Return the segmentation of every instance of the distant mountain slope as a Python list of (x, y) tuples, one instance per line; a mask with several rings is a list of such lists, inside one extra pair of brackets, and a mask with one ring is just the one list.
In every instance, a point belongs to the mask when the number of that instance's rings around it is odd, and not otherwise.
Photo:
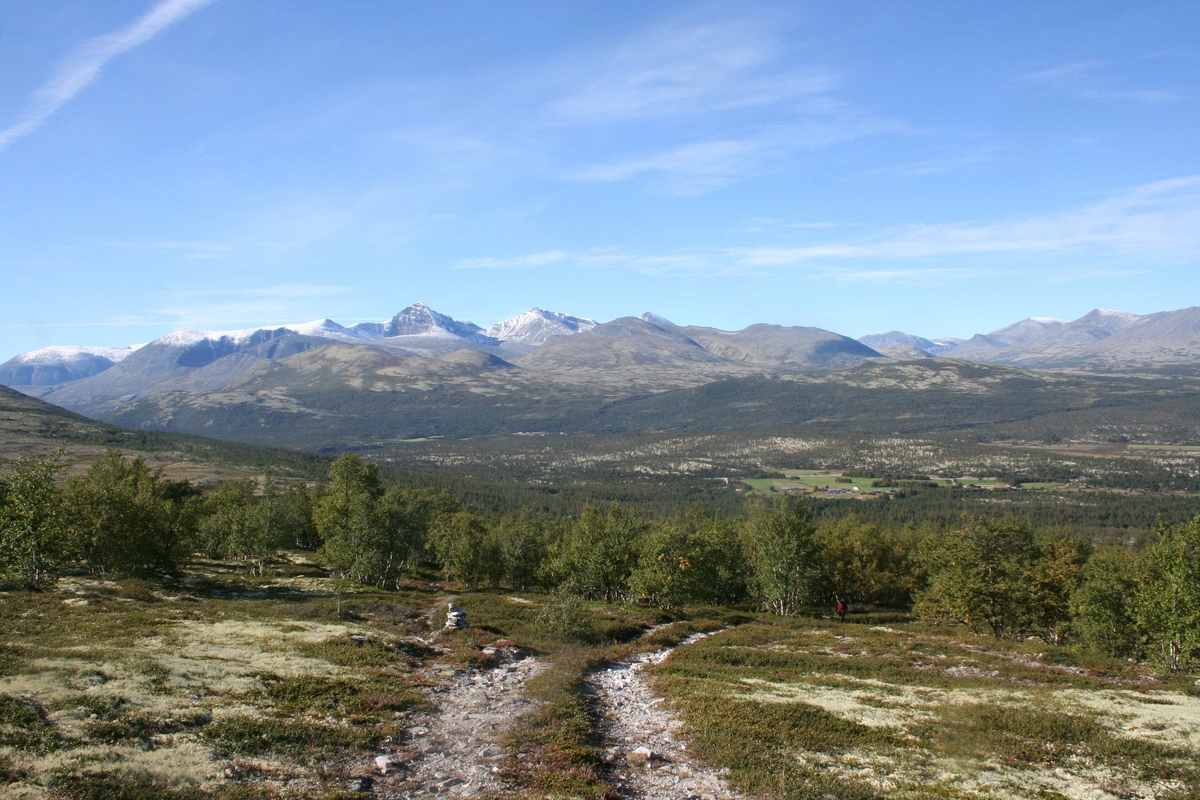
[[(1040, 326), (1041, 334), (1037, 335), (1038, 327), (1019, 324), (986, 336), (978, 335), (949, 352), (948, 357), (1033, 368), (1071, 367), (1104, 371), (1186, 365), (1200, 365), (1200, 336), (1197, 332), (1197, 320), (1200, 310), (1191, 308), (1144, 316), (1103, 309), (1096, 309), (1073, 321)], [(1011, 337), (1011, 330), (1022, 325), (1018, 336)], [(1001, 339), (998, 334), (1010, 335), (1010, 340)]]
[[(1149, 378), (1060, 373), (939, 359), (895, 363), (872, 360), (846, 370), (769, 375), (760, 371), (662, 391), (615, 392), (612, 385), (566, 384), (473, 350), (434, 360), (332, 344), (276, 362), (262, 362), (223, 388), (202, 392), (164, 392), (143, 397), (121, 408), (112, 418), (128, 427), (209, 433), (261, 444), (283, 443), (320, 450), (385, 447), (407, 439), (435, 436), (466, 437), (533, 431), (595, 434), (687, 430), (816, 430), (911, 434), (968, 430), (1045, 436), (1083, 430), (1109, 435), (1126, 428), (1142, 437), (1157, 429), (1179, 441), (1200, 434), (1200, 382), (1193, 378)], [(697, 362), (677, 361), (680, 366), (710, 364), (693, 350)], [(605, 335), (629, 345), (620, 335), (623, 324)], [(614, 359), (634, 357), (618, 347)], [(673, 341), (686, 353), (686, 342)]]
[(517, 360), (517, 364), (529, 373), (562, 382), (622, 385), (693, 385), (725, 375), (745, 372), (741, 366), (712, 353), (674, 326), (656, 325), (635, 317), (623, 317), (570, 337), (562, 337), (548, 341), (534, 352)]
[(788, 327), (773, 325), (757, 324), (735, 332), (692, 326), (677, 328), (711, 353), (725, 359), (770, 370), (799, 370), (819, 368), (838, 368), (852, 366), (866, 359), (880, 357), (879, 353), (854, 339), (814, 327)]
[(1127, 328), (1137, 324), (1142, 319), (1134, 314), (1100, 309), (1096, 309), (1078, 319), (1058, 326), (1042, 335), (1016, 344), (998, 360), (1004, 363), (1029, 366), (1056, 366), (1067, 365), (1082, 358), (1087, 359), (1092, 346)]
[(136, 349), (135, 347), (122, 348), (78, 346), (53, 346), (20, 354), (0, 365), (0, 386), (47, 386), (85, 378), (99, 373), (119, 362)]
[(0, 462), (11, 461), (21, 456), (50, 454), (63, 446), (71, 472), (79, 472), (111, 448), (146, 456), (152, 468), (162, 468), (166, 476), (173, 479), (187, 479), (202, 485), (223, 479), (260, 473), (269, 467), (277, 476), (322, 477), (327, 473), (331, 457), (271, 446), (262, 446), (157, 430), (132, 430), (91, 419), (0, 385)]
[(244, 339), (223, 335), (215, 339), (205, 335), (171, 335), (147, 344), (112, 367), (93, 376), (54, 387), (39, 393), (43, 399), (103, 419), (120, 405), (148, 393), (170, 389), (200, 391), (221, 386), (264, 359), (281, 358), (328, 343), (328, 338), (296, 335), (285, 328), (274, 331), (257, 331)]
[(1032, 317), (986, 334), (977, 334), (943, 353), (946, 357), (988, 362), (996, 360), (997, 356), (1015, 346), (1037, 339), (1050, 333), (1064, 324), (1062, 320), (1044, 317)]
[(883, 348), (898, 347), (905, 347), (927, 352), (937, 347), (934, 342), (928, 339), (899, 331), (891, 331), (881, 334), (875, 334), (859, 337), (858, 341), (869, 347), (883, 353)]
[(988, 336), (1003, 341), (1010, 345), (1021, 344), (1041, 337), (1056, 330), (1067, 323), (1063, 320), (1047, 317), (1031, 317), (992, 332)]
[(1100, 338), (1075, 352), (1073, 356), (1076, 365), (1101, 369), (1115, 369), (1145, 367), (1159, 367), (1180, 364), (1195, 364), (1200, 361), (1200, 306), (1172, 311), (1140, 316), (1130, 323), (1115, 326), (1110, 336)]
[[(404, 391), (427, 386), (482, 395), (499, 393), (519, 407), (572, 393), (590, 403), (756, 375), (781, 376), (809, 372), (851, 369), (874, 359), (923, 359), (944, 353), (952, 359), (1046, 369), (1065, 367), (1102, 372), (1165, 367), (1200, 369), (1200, 311), (1194, 308), (1143, 316), (1099, 309), (1070, 322), (1036, 316), (963, 342), (929, 339), (894, 330), (856, 340), (819, 328), (758, 324), (739, 331), (676, 325), (649, 313), (605, 323), (536, 308), (484, 330), (416, 303), (383, 322), (346, 327), (328, 319), (287, 326), (226, 331), (176, 331), (132, 352), (85, 348), (50, 348), (14, 358), (0, 369), (0, 376), (26, 393), (100, 419), (119, 417), (130, 426), (161, 419), (166, 407), (192, 407), (182, 393), (195, 393), (201, 406), (216, 389), (248, 394), (306, 392)], [(334, 345), (341, 349), (279, 367), (300, 354)], [(354, 373), (361, 382), (356, 389), (341, 378)]]
[(964, 340), (953, 338), (928, 339), (900, 331), (890, 331), (882, 334), (875, 334), (859, 337), (858, 341), (884, 355), (894, 358), (905, 359), (935, 357), (946, 354)]
[(340, 344), (329, 344), (276, 361), (263, 361), (220, 388), (202, 392), (168, 391), (151, 394), (124, 405), (111, 416), (112, 421), (131, 427), (188, 431), (219, 432), (224, 437), (261, 442), (285, 441), (297, 446), (339, 448), (412, 437), (489, 433), (525, 429), (525, 420), (540, 408), (553, 407), (559, 416), (570, 402), (597, 408), (603, 401), (599, 398), (581, 401), (577, 393), (563, 393), (529, 380), (517, 367), (491, 354), (466, 349), (435, 359)]

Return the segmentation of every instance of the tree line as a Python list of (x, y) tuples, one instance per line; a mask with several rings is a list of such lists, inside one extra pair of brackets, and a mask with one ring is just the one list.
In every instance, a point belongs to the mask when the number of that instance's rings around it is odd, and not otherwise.
[(114, 449), (82, 474), (63, 479), (63, 454), (20, 460), (0, 476), (0, 573), (6, 583), (36, 590), (52, 585), (63, 568), (85, 569), (93, 574), (142, 577), (176, 572), (187, 559), (200, 556), (238, 562), (259, 576), (286, 550), (308, 550), (338, 578), (386, 588), (432, 570), (466, 587), (496, 586), (553, 591), (564, 597), (676, 607), (693, 604), (754, 606), (785, 616), (838, 602), (910, 609), (923, 618), (957, 622), (1000, 638), (1038, 636), (1055, 643), (1077, 641), (1113, 656), (1155, 658), (1172, 670), (1188, 667), (1200, 650), (1200, 518), (1172, 526), (1163, 522), (1135, 548), (1091, 544), (1058, 528), (1036, 528), (1016, 517), (963, 516), (955, 525), (885, 527), (852, 513), (817, 521), (803, 500), (784, 496), (748, 502), (742, 515), (728, 517), (696, 504), (666, 518), (652, 519), (619, 504), (585, 507), (579, 515), (552, 517), (526, 511), (486, 515), (472, 511), (447, 492), (384, 485), (378, 466), (346, 454), (333, 461), (326, 483), (279, 488), (270, 477), (226, 481), (205, 497), (188, 483), (166, 480), (140, 457), (129, 461)]

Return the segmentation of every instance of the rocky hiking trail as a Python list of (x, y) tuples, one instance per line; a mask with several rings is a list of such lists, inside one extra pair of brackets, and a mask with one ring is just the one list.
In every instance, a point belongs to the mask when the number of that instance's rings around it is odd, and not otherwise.
[[(498, 743), (499, 737), (536, 704), (523, 695), (528, 681), (551, 666), (550, 661), (533, 656), (504, 640), (483, 649), (482, 654), (498, 665), (493, 668), (453, 667), (435, 660), (425, 672), (425, 693), (431, 708), (410, 718), (404, 742), (389, 742), (371, 764), (372, 774), (356, 779), (349, 788), (377, 798), (477, 797), (505, 794), (506, 787), (501, 777), (512, 757)], [(679, 723), (663, 709), (641, 674), (646, 665), (662, 663), (674, 650), (713, 634), (697, 633), (669, 648), (643, 654), (596, 669), (588, 678), (589, 692), (601, 718), (605, 757), (613, 787), (622, 797), (669, 800), (737, 798), (718, 773), (694, 763), (677, 737)], [(446, 629), (467, 626), (465, 616), (452, 604)], [(432, 637), (426, 644), (447, 653)], [(666, 625), (647, 629), (645, 637)]]
[(687, 754), (685, 744), (677, 736), (680, 723), (663, 708), (663, 699), (655, 696), (642, 674), (646, 666), (662, 663), (674, 650), (711, 636), (714, 632), (693, 634), (674, 647), (639, 655), (627, 660), (607, 665), (591, 674), (589, 687), (602, 717), (602, 732), (606, 740), (605, 760), (610, 764), (610, 779), (615, 789), (624, 797), (651, 800), (714, 800), (739, 797), (728, 785), (720, 773), (697, 763)]
[[(373, 759), (374, 776), (358, 778), (350, 788), (381, 798), (471, 797), (502, 792), (503, 786), (498, 777), (510, 756), (495, 741), (513, 721), (530, 709), (533, 703), (523, 696), (526, 682), (550, 665), (503, 639), (483, 648), (481, 655), (496, 666), (492, 668), (454, 667), (436, 660), (424, 673), (424, 693), (431, 709), (410, 718), (404, 742), (389, 742), (384, 752)], [(465, 613), (450, 601), (443, 632), (469, 627)], [(451, 651), (439, 645), (435, 637), (421, 640), (444, 655)], [(431, 626), (436, 606), (422, 616)]]
[(376, 758), (374, 766), (382, 774), (375, 777), (372, 795), (383, 798), (414, 798), (434, 796), (475, 797), (491, 792), (500, 792), (503, 787), (497, 776), (509, 757), (495, 742), (515, 719), (529, 710), (533, 702), (523, 696), (523, 687), (528, 680), (549, 666), (546, 662), (528, 655), (515, 647), (501, 646), (485, 649), (484, 653), (497, 659), (501, 664), (493, 669), (442, 670), (442, 677), (450, 680), (425, 690), (433, 707), (431, 711), (414, 716), (407, 730), (408, 740)]

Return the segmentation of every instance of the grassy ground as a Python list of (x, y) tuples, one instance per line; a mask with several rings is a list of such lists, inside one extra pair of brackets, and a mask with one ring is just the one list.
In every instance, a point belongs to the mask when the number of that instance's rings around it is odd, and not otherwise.
[[(403, 738), (406, 716), (424, 706), (420, 689), (466, 666), (491, 667), (482, 647), (504, 638), (555, 664), (528, 688), (540, 703), (529, 717), (516, 721), (508, 745), (522, 756), (509, 776), (521, 796), (538, 792), (603, 797), (607, 792), (595, 750), (595, 722), (581, 685), (586, 670), (617, 654), (648, 627), (671, 619), (637, 606), (589, 604), (529, 592), (491, 591), (446, 593), (441, 585), (419, 580), (404, 592), (345, 586), (300, 557), (259, 579), (219, 562), (194, 563), (180, 579), (159, 583), (66, 577), (51, 592), (0, 592), (0, 796), (65, 798), (342, 797), (387, 737)], [(439, 638), (437, 653), (418, 638), (441, 626), (450, 596), (468, 613), (471, 628)], [(667, 631), (638, 647), (664, 647)], [(697, 623), (680, 623), (677, 633), (694, 630)]]
[[(538, 706), (511, 726), (504, 743), (512, 753), (512, 797), (610, 797), (586, 674), (607, 660), (673, 645), (694, 631), (728, 629), (676, 652), (650, 675), (683, 720), (693, 754), (723, 768), (748, 795), (767, 798), (843, 797), (1184, 798), (1200, 794), (1200, 691), (1194, 676), (1165, 680), (1126, 662), (1100, 660), (1039, 642), (1002, 642), (909, 621), (904, 615), (862, 614), (845, 623), (813, 618), (779, 619), (753, 613), (703, 608), (671, 613), (515, 591), (453, 592), (435, 583), (416, 582), (404, 591), (348, 590), (299, 558), (259, 580), (221, 563), (198, 563), (178, 580), (158, 584), (68, 577), (52, 592), (0, 594), (0, 796), (69, 798), (342, 797), (387, 736), (402, 737), (407, 716), (424, 706), (419, 688), (464, 665), (489, 666), (482, 646), (507, 638), (553, 664), (526, 687)], [(467, 612), (473, 626), (439, 640), (446, 652), (435, 653), (414, 636), (439, 625), (450, 596)]]
[(66, 578), (54, 592), (34, 593), (8, 592), (0, 600), (0, 778), (5, 796), (59, 796), (64, 797), (167, 796), (169, 792), (252, 790), (262, 795), (285, 789), (311, 796), (337, 795), (350, 762), (389, 735), (399, 735), (404, 714), (423, 702), (410, 677), (430, 654), (408, 634), (417, 629), (414, 610), (426, 604), (425, 595), (359, 591), (343, 603), (343, 618), (337, 617), (337, 601), (318, 570), (304, 565), (289, 566), (272, 579), (252, 580), (220, 565), (208, 564), (169, 584)]
[(1200, 793), (1200, 689), (1184, 678), (1166, 684), (1123, 663), (1089, 660), (1072, 651), (1030, 642), (998, 644), (955, 629), (936, 629), (902, 620), (867, 616), (852, 624), (810, 619), (760, 619), (678, 651), (654, 671), (655, 686), (672, 700), (700, 757), (731, 770), (733, 782), (756, 796), (798, 798), (829, 796), (843, 798), (1010, 797), (1014, 798), (1195, 797)]

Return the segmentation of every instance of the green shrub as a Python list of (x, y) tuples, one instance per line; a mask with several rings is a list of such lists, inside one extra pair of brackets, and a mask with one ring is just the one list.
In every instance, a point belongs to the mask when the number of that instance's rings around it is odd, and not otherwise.
[(377, 746), (385, 734), (376, 729), (287, 720), (267, 717), (232, 717), (215, 722), (204, 729), (204, 736), (219, 749), (231, 754), (253, 756), (272, 754), (285, 755), (301, 761), (343, 756), (350, 752), (365, 752)]
[(263, 787), (240, 784), (225, 784), (213, 790), (202, 790), (198, 788), (172, 788), (164, 781), (145, 774), (123, 772), (119, 773), (66, 774), (57, 776), (51, 781), (49, 796), (55, 800), (267, 800), (279, 796), (273, 791)]
[(585, 610), (579, 598), (569, 592), (560, 590), (551, 595), (539, 611), (534, 622), (535, 629), (540, 635), (566, 642), (585, 642), (593, 639), (593, 632), (588, 622)]

